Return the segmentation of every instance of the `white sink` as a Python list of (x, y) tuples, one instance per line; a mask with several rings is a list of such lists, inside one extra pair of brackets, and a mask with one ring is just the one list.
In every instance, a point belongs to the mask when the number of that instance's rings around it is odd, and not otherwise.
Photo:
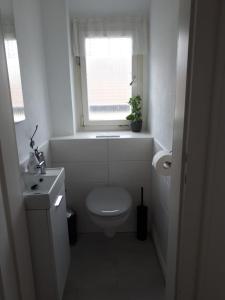
[(26, 209), (46, 209), (50, 208), (61, 187), (63, 182), (64, 182), (65, 176), (64, 168), (46, 168), (46, 174), (42, 174), (34, 175), (26, 173), (23, 175), (23, 179), (25, 187), (23, 194), (26, 204)]

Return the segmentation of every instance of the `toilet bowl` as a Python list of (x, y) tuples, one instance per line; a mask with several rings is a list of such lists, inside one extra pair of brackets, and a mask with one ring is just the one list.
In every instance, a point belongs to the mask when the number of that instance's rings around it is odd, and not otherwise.
[(123, 188), (119, 187), (99, 187), (101, 188), (96, 188), (91, 191), (88, 195), (86, 199), (86, 207), (89, 215), (92, 221), (97, 225), (103, 229), (106, 236), (111, 237), (115, 235), (117, 227), (124, 223), (128, 217), (130, 212), (132, 201), (131, 197), (127, 190)]

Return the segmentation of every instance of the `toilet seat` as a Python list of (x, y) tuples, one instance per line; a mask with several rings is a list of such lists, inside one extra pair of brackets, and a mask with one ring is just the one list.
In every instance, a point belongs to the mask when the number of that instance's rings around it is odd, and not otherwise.
[(96, 188), (91, 191), (87, 197), (86, 201), (86, 205), (89, 211), (90, 212), (96, 215), (103, 216), (117, 216), (122, 214), (129, 210), (129, 209), (131, 205), (131, 198), (129, 194), (125, 189), (118, 187), (99, 187), (101, 188)]

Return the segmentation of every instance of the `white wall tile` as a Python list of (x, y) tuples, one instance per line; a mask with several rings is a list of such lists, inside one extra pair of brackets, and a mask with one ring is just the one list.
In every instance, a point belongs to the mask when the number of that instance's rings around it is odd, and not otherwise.
[(108, 167), (106, 163), (96, 162), (90, 162), (86, 163), (82, 162), (74, 163), (70, 163), (66, 162), (68, 163), (54, 163), (54, 166), (62, 166), (65, 168), (66, 182), (70, 185), (72, 185), (76, 183), (95, 182), (102, 182), (106, 184), (107, 184), (108, 180)]
[(152, 139), (146, 139), (142, 138), (144, 139), (115, 139), (109, 140), (109, 161), (140, 161), (151, 160), (152, 154)]
[[(85, 200), (88, 194), (93, 188), (106, 185), (103, 183), (97, 183), (87, 182), (85, 183), (76, 183), (67, 187), (69, 185), (66, 185), (66, 192), (67, 202), (68, 206), (75, 210), (77, 213), (78, 228), (79, 232), (83, 233), (88, 232), (102, 232), (102, 229), (93, 223), (88, 214), (85, 205)], [(136, 208), (140, 201), (140, 190), (135, 187), (126, 187), (129, 192), (134, 200), (130, 214), (126, 222), (119, 227), (118, 232), (136, 232)], [(147, 205), (147, 197), (149, 196), (149, 192), (147, 192), (145, 186), (145, 201)], [(150, 212), (150, 206), (148, 211)], [(150, 218), (150, 213), (149, 215)]]
[(54, 140), (50, 141), (52, 154), (52, 161), (57, 163), (62, 162), (79, 162), (102, 161), (107, 161), (107, 140), (84, 140), (73, 139), (69, 140)]
[(113, 184), (120, 184), (120, 183), (128, 185), (140, 186), (142, 184), (150, 181), (151, 166), (151, 162), (149, 161), (122, 161), (118, 162), (110, 162), (109, 165), (110, 183)]
[(95, 187), (108, 184), (124, 187), (130, 192), (133, 200), (133, 205), (129, 219), (117, 230), (123, 232), (132, 232), (136, 231), (136, 206), (140, 203), (141, 187), (144, 186), (144, 201), (149, 207), (149, 216), (150, 218), (151, 192), (151, 179), (152, 139), (140, 138), (138, 139), (95, 140), (94, 139), (88, 140), (57, 140), (51, 141), (51, 145), (53, 166), (64, 166), (66, 173), (66, 181), (67, 201), (68, 205), (77, 211), (78, 217), (78, 228), (79, 232), (100, 232), (103, 230), (91, 222), (87, 213), (85, 205), (85, 199), (89, 191)]
[(93, 188), (106, 185), (104, 183), (84, 182), (82, 183), (66, 184), (66, 198), (68, 207), (69, 207), (76, 211), (77, 216), (77, 220), (78, 232), (82, 233), (91, 232), (101, 232), (101, 228), (94, 224), (90, 218), (87, 212), (87, 210), (85, 204), (85, 200), (88, 194)]
[(151, 165), (149, 161), (144, 162), (138, 161), (131, 161), (127, 162), (123, 161), (124, 162), (114, 162), (110, 163), (110, 184), (119, 186), (123, 187), (127, 189), (131, 195), (133, 200), (133, 205), (132, 210), (127, 223), (123, 225), (119, 231), (136, 231), (136, 206), (140, 203), (141, 197), (141, 185), (144, 189), (144, 200), (145, 204), (149, 207), (149, 225), (150, 223), (150, 214), (151, 198), (150, 194), (151, 192), (150, 171)]
[(168, 184), (167, 177), (163, 176), (159, 176), (153, 168), (152, 170), (151, 177), (152, 185), (153, 189), (152, 190), (153, 201), (156, 201), (160, 203), (162, 209), (168, 214), (168, 210), (170, 191), (170, 186), (168, 186)]
[[(117, 230), (120, 232), (134, 232), (136, 231), (137, 217), (137, 205), (139, 205), (141, 200), (141, 191), (139, 186), (131, 186), (133, 185), (126, 186), (122, 185), (128, 190), (132, 198), (133, 202), (131, 211), (127, 221)], [(150, 216), (151, 206), (150, 191), (150, 187), (145, 184), (143, 184), (144, 190), (144, 204), (149, 207), (148, 208), (148, 229), (150, 229)]]
[(154, 209), (153, 216), (153, 225), (156, 231), (156, 232), (158, 239), (159, 245), (161, 249), (162, 254), (165, 261), (166, 263), (167, 255), (168, 235), (168, 227), (169, 217), (167, 213), (162, 209), (160, 203), (156, 201), (155, 201), (153, 205), (153, 211)]
[[(152, 215), (153, 225), (155, 229), (160, 249), (164, 259), (166, 261), (167, 252), (168, 234), (168, 226), (169, 222), (168, 217), (168, 210), (170, 194), (170, 177), (166, 177), (160, 176), (156, 173), (155, 169), (152, 168), (151, 176), (152, 184)], [(153, 150), (153, 154), (163, 149), (160, 144), (154, 139)]]

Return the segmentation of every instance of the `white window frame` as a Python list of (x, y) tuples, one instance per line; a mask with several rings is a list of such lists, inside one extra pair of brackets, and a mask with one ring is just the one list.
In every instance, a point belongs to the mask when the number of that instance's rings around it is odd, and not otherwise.
[[(78, 124), (79, 129), (88, 130), (96, 129), (111, 130), (121, 130), (128, 129), (129, 124), (129, 120), (89, 120), (88, 115), (88, 106), (87, 85), (86, 62), (85, 57), (75, 57), (75, 83), (76, 99), (80, 99), (79, 103), (80, 104), (76, 103), (77, 112), (77, 116), (79, 120), (79, 126)], [(143, 55), (132, 55), (132, 78), (135, 78), (135, 82), (132, 86), (132, 96), (139, 95), (143, 98)]]

